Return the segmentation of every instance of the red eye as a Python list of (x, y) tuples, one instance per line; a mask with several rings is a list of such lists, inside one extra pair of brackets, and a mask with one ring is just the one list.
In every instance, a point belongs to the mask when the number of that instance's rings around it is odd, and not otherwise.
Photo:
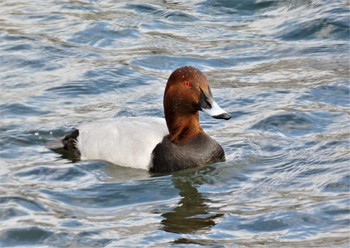
[(190, 82), (186, 81), (184, 82), (185, 86), (190, 86)]

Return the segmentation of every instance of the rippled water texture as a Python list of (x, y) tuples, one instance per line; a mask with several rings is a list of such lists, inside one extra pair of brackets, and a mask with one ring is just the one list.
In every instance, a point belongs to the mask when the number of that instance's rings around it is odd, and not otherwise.
[[(161, 247), (168, 246), (201, 247), (349, 247), (349, 242), (350, 131), (349, 108), (349, 2), (333, 0), (310, 1), (236, 0), (122, 2), (110, 0), (33, 1), (3, 0), (0, 4), (1, 163), (0, 170), (0, 246), (83, 247)], [(228, 161), (200, 169), (159, 176), (98, 161), (79, 161), (74, 163), (47, 149), (45, 143), (58, 138), (79, 124), (99, 119), (124, 116), (163, 116), (162, 95), (167, 78), (174, 69), (186, 65), (193, 65), (206, 73), (218, 103), (234, 116), (227, 122), (201, 115), (201, 122), (206, 131), (223, 145)]]

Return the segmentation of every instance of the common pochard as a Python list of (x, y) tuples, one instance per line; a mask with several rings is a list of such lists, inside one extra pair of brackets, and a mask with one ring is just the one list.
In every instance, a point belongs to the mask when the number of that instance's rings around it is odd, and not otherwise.
[(232, 117), (214, 101), (206, 76), (197, 68), (190, 66), (186, 66), (177, 69), (169, 76), (165, 90), (163, 102), (165, 118), (141, 117), (125, 117), (107, 121), (100, 121), (81, 125), (71, 133), (63, 138), (60, 142), (63, 149), (81, 160), (104, 160), (121, 166), (144, 169), (154, 172), (171, 172), (226, 160), (223, 148), (213, 139), (206, 134), (199, 123), (199, 111), (203, 111), (215, 118), (228, 120)]

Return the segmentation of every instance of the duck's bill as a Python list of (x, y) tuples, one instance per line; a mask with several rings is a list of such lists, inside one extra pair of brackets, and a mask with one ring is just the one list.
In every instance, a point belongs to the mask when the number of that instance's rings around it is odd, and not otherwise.
[(211, 102), (211, 108), (202, 108), (202, 111), (208, 114), (214, 118), (218, 119), (222, 119), (229, 120), (231, 117), (231, 115), (225, 111), (213, 100)]

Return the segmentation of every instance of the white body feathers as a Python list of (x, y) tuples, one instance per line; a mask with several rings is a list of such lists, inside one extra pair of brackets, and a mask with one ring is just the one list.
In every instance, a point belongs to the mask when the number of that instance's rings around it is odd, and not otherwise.
[(156, 145), (161, 142), (164, 136), (168, 134), (168, 130), (166, 124), (165, 119), (161, 118), (143, 117), (126, 117), (113, 120), (104, 121), (84, 124), (78, 127), (79, 133), (77, 141), (77, 147), (80, 151), (82, 160), (92, 159), (109, 161), (114, 164), (129, 167), (148, 170), (150, 166), (152, 152)]

